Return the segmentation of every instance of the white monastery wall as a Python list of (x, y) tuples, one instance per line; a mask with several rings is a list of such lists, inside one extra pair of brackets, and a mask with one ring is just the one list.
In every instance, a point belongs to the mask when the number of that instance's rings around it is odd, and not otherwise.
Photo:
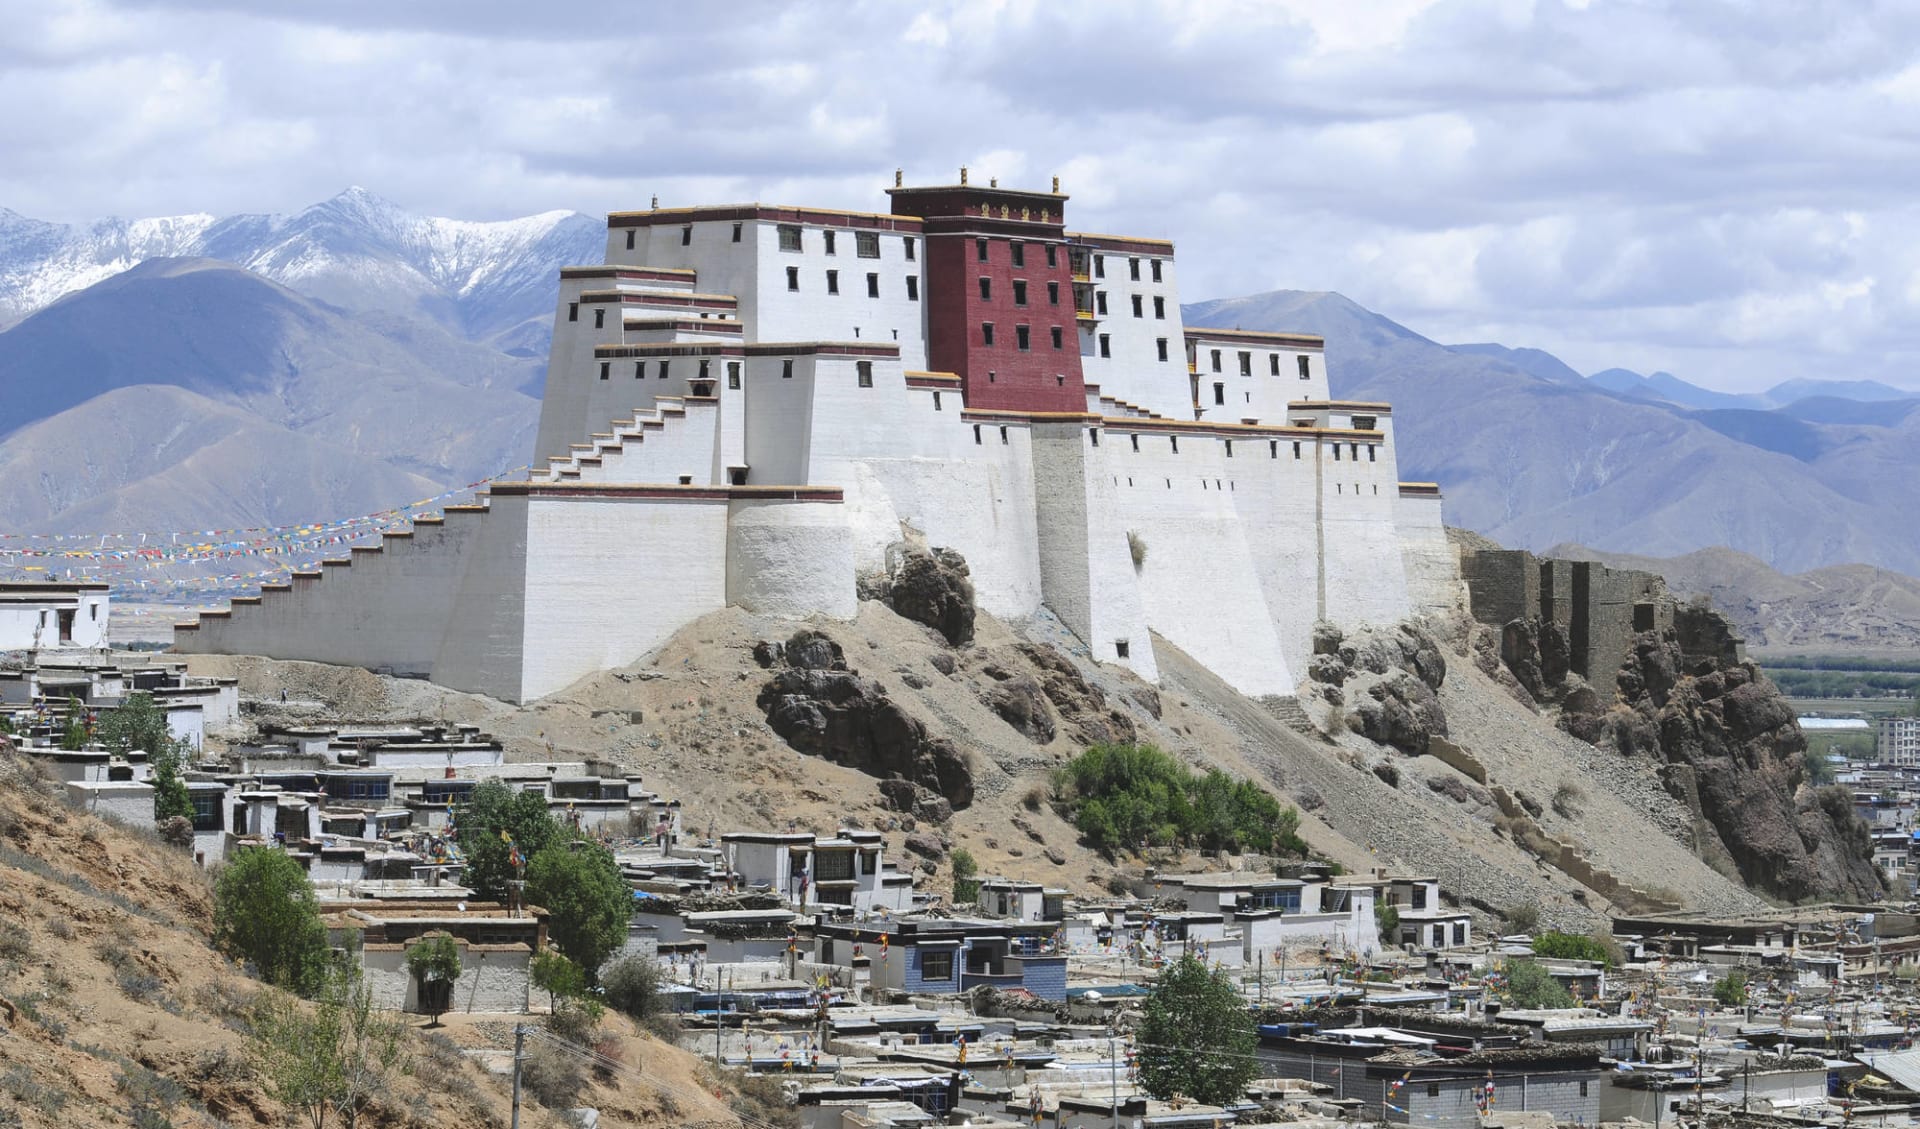
[(1466, 607), (1467, 595), (1459, 576), (1457, 555), (1446, 535), (1442, 513), (1442, 500), (1438, 493), (1403, 493), (1399, 496), (1395, 510), (1395, 524), (1401, 551), (1411, 611), (1419, 613), (1438, 614)]
[[(1080, 333), (1083, 372), (1088, 383), (1100, 385), (1101, 393), (1138, 405), (1168, 419), (1191, 420), (1193, 416), (1191, 389), (1185, 364), (1184, 339), (1170, 246), (1166, 256), (1148, 256), (1092, 249), (1090, 281), (1095, 293), (1097, 323), (1090, 329), (1083, 327)], [(1152, 262), (1161, 262), (1162, 282), (1152, 281)], [(1132, 280), (1129, 261), (1140, 261), (1140, 281)], [(1100, 337), (1106, 335), (1110, 357), (1101, 357)], [(1166, 340), (1166, 361), (1159, 360), (1158, 341)], [(1142, 316), (1134, 317), (1132, 299), (1139, 296)], [(1161, 298), (1163, 316), (1155, 317), (1154, 298)], [(1105, 314), (1099, 314), (1100, 295), (1105, 295)]]
[(846, 620), (858, 614), (852, 536), (843, 504), (772, 499), (736, 499), (728, 505), (725, 602), (757, 613), (796, 616), (819, 614)]
[(1042, 584), (1047, 605), (1082, 639), (1096, 659), (1128, 666), (1145, 679), (1157, 682), (1158, 674), (1138, 577), (1127, 535), (1128, 523), (1115, 487), (1106, 476), (1097, 429), (1076, 423), (1044, 423), (1033, 426), (1033, 471)]
[[(1299, 346), (1280, 347), (1272, 342), (1189, 329), (1188, 353), (1195, 370), (1200, 417), (1211, 422), (1286, 425), (1289, 421), (1288, 404), (1298, 401), (1320, 401), (1328, 396), (1324, 349)], [(1308, 376), (1301, 376), (1301, 361), (1305, 361)]]
[(1381, 450), (1383, 457), (1367, 462), (1367, 443), (1327, 438), (1321, 442), (1320, 491), (1324, 617), (1340, 624), (1390, 623), (1405, 616), (1408, 606), (1404, 567), (1393, 521), (1400, 491), (1389, 448)]
[(432, 677), (453, 688), (514, 701), (522, 700), (528, 560), (527, 498), (494, 494), (485, 513), (449, 508), (445, 516), (446, 524), (470, 538), (469, 563), (460, 576), (453, 611), (443, 629)]

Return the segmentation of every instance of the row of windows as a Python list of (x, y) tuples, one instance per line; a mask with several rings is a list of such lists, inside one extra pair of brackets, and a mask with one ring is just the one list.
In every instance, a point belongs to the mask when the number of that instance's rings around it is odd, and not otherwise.
[[(1023, 279), (1012, 280), (1013, 303), (1017, 306), (1028, 306), (1028, 282)], [(992, 279), (983, 275), (977, 279), (979, 296), (982, 301), (992, 301)], [(1056, 306), (1060, 304), (1060, 291), (1058, 282), (1047, 282), (1048, 304)]]
[[(919, 301), (919, 276), (910, 275), (905, 277), (905, 294), (908, 301)], [(879, 273), (866, 273), (866, 291), (869, 298), (881, 298)], [(826, 292), (830, 295), (840, 294), (839, 270), (825, 270)], [(800, 268), (791, 266), (787, 270), (787, 289), (791, 292), (797, 292), (801, 289), (800, 278)]]
[[(1204, 477), (1200, 479), (1203, 489), (1212, 489), (1218, 491), (1237, 492), (1236, 480), (1223, 480), (1218, 478), (1208, 479)], [(1125, 485), (1133, 488), (1136, 484), (1133, 476), (1125, 476)], [(1166, 489), (1173, 489), (1172, 477), (1167, 477), (1163, 479)], [(1336, 494), (1344, 495), (1344, 484), (1336, 482)], [(1360, 484), (1354, 483), (1356, 497), (1362, 494)], [(1372, 488), (1373, 497), (1379, 495), (1379, 487), (1375, 484)], [(1114, 484), (1118, 487), (1122, 476), (1115, 475)], [(980, 441), (976, 433), (976, 443)], [(1125, 657), (1124, 649), (1120, 654)]]
[[(873, 387), (872, 361), (856, 361), (856, 369), (859, 387)], [(741, 362), (729, 361), (726, 366), (728, 389), (741, 389)], [(711, 380), (711, 360), (699, 358), (696, 380)], [(671, 371), (671, 360), (661, 359), (656, 362), (658, 379), (669, 379)], [(794, 360), (783, 359), (782, 379), (791, 379), (794, 374)], [(600, 364), (599, 379), (605, 381), (610, 379), (611, 363), (603, 360)], [(634, 375), (636, 379), (644, 378), (645, 360), (635, 360)]]
[[(1237, 353), (1239, 376), (1252, 376), (1252, 352), (1243, 350)], [(1303, 380), (1311, 378), (1310, 359), (1307, 355), (1295, 355), (1298, 377)], [(1210, 370), (1215, 373), (1222, 372), (1223, 350), (1213, 348), (1210, 352)], [(1270, 375), (1277, 376), (1281, 375), (1281, 355), (1273, 352), (1269, 355)]]
[[(799, 253), (804, 250), (804, 229), (799, 225), (778, 225), (779, 250)], [(855, 231), (855, 251), (857, 257), (875, 259), (880, 258), (880, 234), (872, 231)], [(837, 255), (837, 231), (830, 229), (820, 231), (824, 254)], [(904, 258), (908, 261), (916, 261), (916, 238), (905, 235), (902, 239)], [(691, 238), (691, 225), (682, 228), (682, 244), (687, 246)], [(733, 224), (733, 242), (741, 242), (741, 223)]]
[[(1022, 324), (1015, 327), (1017, 349), (1021, 351), (1029, 351), (1031, 338), (1029, 325)], [(1058, 351), (1064, 348), (1064, 327), (1055, 326), (1049, 328), (1051, 347)], [(982, 322), (981, 326), (982, 332), (982, 345), (990, 347), (995, 344), (995, 325), (991, 322)]]
[[(1010, 264), (1015, 267), (1024, 267), (1026, 263), (1026, 243), (1021, 241), (1010, 241)], [(976, 238), (976, 258), (978, 262), (988, 262), (990, 255), (990, 245), (992, 241), (986, 238)], [(1057, 245), (1049, 243), (1043, 245), (1046, 267), (1057, 267)]]
[[(1091, 277), (1098, 279), (1106, 277), (1104, 254), (1095, 253), (1091, 257)], [(1163, 281), (1163, 259), (1146, 259), (1150, 269), (1150, 278), (1152, 282), (1158, 283)], [(1129, 276), (1132, 281), (1142, 281), (1141, 266), (1143, 260), (1139, 257), (1128, 257)], [(1083, 267), (1083, 258), (1076, 256), (1075, 263), (1076, 267)]]
[[(1291, 441), (1291, 452), (1294, 459), (1301, 459), (1303, 454), (1302, 441)], [(1268, 440), (1270, 458), (1279, 458), (1279, 440)], [(1140, 451), (1141, 434), (1133, 433), (1129, 436), (1133, 452)], [(1224, 455), (1230, 458), (1234, 456), (1234, 440), (1224, 439)], [(1376, 445), (1369, 443), (1366, 447), (1368, 462), (1376, 461)], [(1171, 453), (1179, 454), (1178, 435), (1169, 436)], [(1359, 461), (1358, 443), (1349, 443), (1353, 461)], [(1089, 432), (1093, 446), (1099, 446), (1099, 430)], [(1340, 460), (1340, 448), (1338, 443), (1332, 445), (1335, 462)]]

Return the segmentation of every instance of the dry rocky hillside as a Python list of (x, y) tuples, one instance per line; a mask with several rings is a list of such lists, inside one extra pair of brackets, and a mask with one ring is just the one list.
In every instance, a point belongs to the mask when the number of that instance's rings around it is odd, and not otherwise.
[[(59, 1126), (66, 1129), (118, 1126), (282, 1126), (286, 1112), (269, 1098), (249, 1066), (244, 1030), (261, 986), (210, 948), (211, 884), (183, 853), (153, 837), (68, 808), (57, 789), (0, 737), (0, 1126)], [(485, 1067), (502, 1065), (505, 1055), (462, 1050), (511, 1045), (509, 1017), (449, 1017), (445, 1032), (408, 1034), (409, 1073), (384, 1090), (366, 1120), (385, 1126), (483, 1129), (508, 1123), (508, 1082)], [(650, 1077), (590, 1078), (579, 1102), (600, 1108), (617, 1123), (641, 1125), (736, 1124), (725, 1102), (714, 1098), (691, 1057), (611, 1016), (602, 1023), (609, 1048)], [(539, 1127), (568, 1124), (531, 1101), (523, 1107), (523, 1124)]]
[(1304, 707), (1247, 699), (1165, 641), (1155, 640), (1162, 685), (1090, 661), (1073, 636), (1048, 616), (1011, 625), (971, 610), (962, 562), (933, 553), (866, 588), (857, 620), (796, 625), (729, 608), (696, 621), (643, 663), (586, 678), (564, 692), (524, 707), (352, 669), (242, 657), (193, 656), (196, 672), (239, 676), (257, 721), (349, 720), (475, 723), (501, 737), (513, 759), (598, 758), (640, 773), (649, 787), (682, 801), (693, 835), (790, 825), (823, 832), (844, 824), (886, 830), (891, 857), (920, 868), (933, 889), (942, 889), (952, 848), (966, 846), (984, 870), (1087, 890), (1119, 884), (1149, 890), (1153, 871), (1271, 863), (1267, 860), (1102, 856), (1084, 846), (1049, 801), (1049, 773), (1094, 741), (1150, 741), (1191, 763), (1263, 782), (1302, 810), (1302, 834), (1314, 849), (1357, 873), (1376, 868), (1437, 874), (1448, 892), (1492, 918), (1513, 905), (1536, 905), (1547, 923), (1586, 930), (1604, 913), (1688, 906), (1725, 912), (1762, 906), (1724, 850), (1704, 849), (1700, 808), (1666, 785), (1657, 766), (1565, 733), (1498, 663), (1496, 637), (1461, 613), (1343, 637), (1324, 631)]

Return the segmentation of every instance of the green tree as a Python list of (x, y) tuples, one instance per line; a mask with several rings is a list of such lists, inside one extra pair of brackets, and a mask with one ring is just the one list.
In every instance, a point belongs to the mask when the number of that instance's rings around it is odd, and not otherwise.
[(78, 751), (86, 746), (89, 736), (86, 707), (76, 698), (70, 696), (67, 702), (67, 723), (59, 746), (66, 751)]
[(1305, 856), (1308, 847), (1298, 834), (1299, 814), (1252, 781), (1235, 779), (1216, 769), (1197, 775), (1175, 758), (1149, 745), (1105, 744), (1092, 746), (1054, 772), (1054, 795), (1089, 844), (1104, 851), (1133, 849), (1143, 844), (1188, 845), (1240, 853), (1249, 849)]
[(355, 979), (340, 975), (330, 977), (317, 1002), (308, 1006), (280, 993), (268, 993), (253, 1017), (248, 1053), (271, 1096), (315, 1129), (325, 1129), (334, 1116), (345, 1129), (353, 1129), (375, 1095), (385, 1090), (395, 1075), (412, 1072), (406, 1049), (404, 1020), (373, 1008), (370, 989)]
[(588, 987), (585, 974), (581, 967), (559, 951), (549, 948), (535, 955), (530, 963), (530, 978), (533, 986), (549, 993), (551, 1011), (559, 1010), (561, 999), (584, 998)]
[(327, 934), (319, 916), (310, 880), (297, 861), (278, 848), (252, 847), (239, 850), (220, 871), (215, 887), (214, 938), (217, 948), (252, 965), (261, 980), (307, 997), (322, 988), (328, 965)]
[(527, 871), (527, 901), (549, 910), (549, 936), (562, 952), (581, 967), (589, 983), (594, 983), (601, 965), (626, 942), (634, 898), (610, 849), (582, 838), (554, 844), (534, 855)]
[(543, 795), (515, 790), (494, 779), (477, 785), (468, 803), (456, 811), (458, 845), (466, 862), (466, 883), (481, 897), (497, 901), (507, 900), (509, 880), (513, 877), (509, 863), (510, 845), (500, 836), (503, 831), (509, 834), (527, 861), (564, 837), (564, 830), (551, 814)]
[(1574, 1001), (1569, 992), (1543, 966), (1532, 960), (1510, 960), (1506, 966), (1507, 983), (1503, 995), (1517, 1007), (1525, 1009), (1547, 1009), (1573, 1007)]
[(977, 901), (979, 884), (977, 880), (978, 865), (971, 853), (964, 848), (955, 848), (951, 855), (951, 864), (953, 877), (952, 898), (956, 905), (973, 903)]
[(406, 950), (406, 960), (409, 970), (420, 989), (419, 995), (424, 1009), (429, 1006), (435, 1026), (444, 1010), (439, 1005), (447, 1000), (439, 991), (426, 987), (431, 984), (451, 984), (457, 981), (463, 970), (458, 947), (451, 936), (443, 932), (437, 932), (424, 937)]
[(1532, 950), (1536, 955), (1558, 959), (1587, 961), (1611, 966), (1616, 963), (1615, 954), (1611, 947), (1594, 937), (1549, 931), (1536, 936), (1532, 942)]
[(1748, 999), (1748, 982), (1745, 972), (1735, 968), (1714, 982), (1711, 991), (1716, 1001), (1724, 1007), (1734, 1008), (1744, 1006)]
[(604, 970), (601, 977), (601, 985), (604, 997), (610, 1006), (636, 1020), (648, 1019), (664, 1011), (664, 1002), (659, 990), (661, 978), (657, 964), (645, 956), (634, 954), (615, 961)]
[(176, 816), (191, 820), (195, 812), (182, 773), (187, 747), (171, 736), (165, 713), (147, 692), (134, 692), (119, 706), (107, 711), (101, 716), (95, 732), (96, 739), (111, 751), (123, 754), (136, 750), (148, 753), (154, 796), (156, 825)]
[(1374, 905), (1374, 914), (1377, 930), (1381, 943), (1388, 946), (1396, 944), (1399, 931), (1400, 920), (1396, 905), (1379, 899)]
[(1195, 957), (1187, 956), (1163, 970), (1146, 1000), (1139, 1035), (1140, 1079), (1150, 1095), (1163, 1100), (1178, 1092), (1200, 1103), (1219, 1105), (1242, 1099), (1247, 1084), (1260, 1072), (1254, 1053), (1257, 1045), (1252, 1017), (1243, 998), (1223, 972), (1211, 971)]

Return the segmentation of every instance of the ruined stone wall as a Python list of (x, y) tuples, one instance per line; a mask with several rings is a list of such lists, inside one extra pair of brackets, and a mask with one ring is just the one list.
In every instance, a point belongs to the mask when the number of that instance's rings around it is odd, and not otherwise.
[[(1596, 562), (1538, 558), (1523, 550), (1481, 550), (1461, 553), (1461, 570), (1470, 592), (1472, 615), (1479, 621), (1500, 629), (1517, 620), (1537, 619), (1541, 625), (1554, 627), (1567, 644), (1569, 669), (1590, 681), (1608, 681), (1632, 653), (1636, 636), (1645, 631), (1663, 632), (1673, 627), (1675, 604), (1659, 575), (1637, 571), (1612, 569)], [(1737, 641), (1724, 647), (1712, 640), (1701, 644), (1714, 653), (1738, 646)]]

